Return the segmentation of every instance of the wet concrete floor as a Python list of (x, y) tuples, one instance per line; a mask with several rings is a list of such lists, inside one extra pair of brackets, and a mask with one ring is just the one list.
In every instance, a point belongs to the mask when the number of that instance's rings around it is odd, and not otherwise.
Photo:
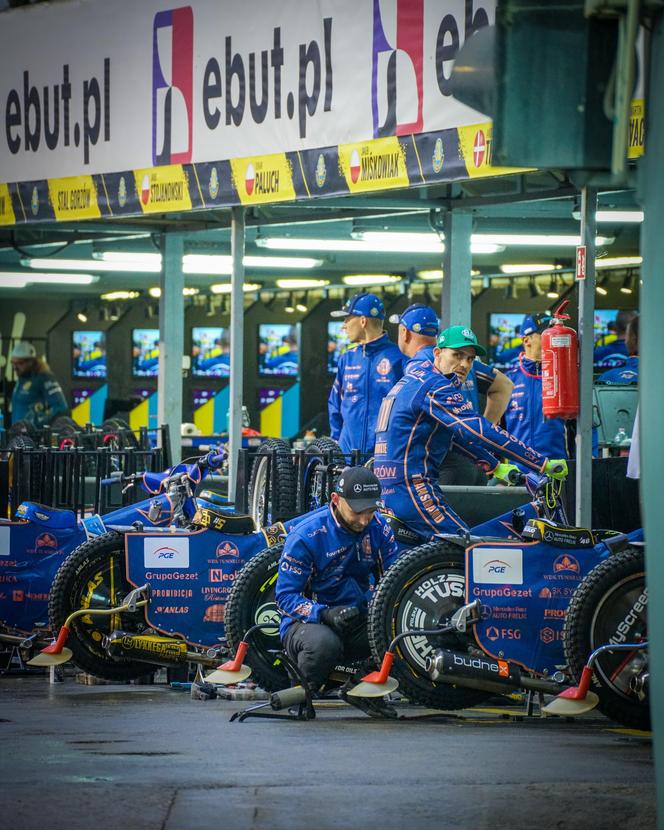
[[(623, 729), (594, 713), (572, 722), (555, 718), (515, 720), (492, 708), (464, 710), (461, 717), (388, 721), (376, 721), (340, 703), (320, 705), (314, 722), (259, 720), (229, 723), (230, 714), (252, 704), (244, 701), (197, 701), (166, 686), (83, 686), (68, 676), (64, 683), (49, 685), (46, 676), (0, 677), (0, 827), (10, 830), (91, 830), (217, 830), (325, 830), (329, 828), (393, 830), (431, 828), (598, 830), (645, 830), (655, 826), (654, 771), (650, 736)], [(402, 704), (398, 713), (408, 718), (431, 711)]]

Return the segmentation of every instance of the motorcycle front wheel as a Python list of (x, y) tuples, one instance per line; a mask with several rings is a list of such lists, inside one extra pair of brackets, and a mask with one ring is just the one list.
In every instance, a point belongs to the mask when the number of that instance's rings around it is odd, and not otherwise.
[[(131, 589), (124, 576), (125, 570), (124, 536), (117, 532), (110, 532), (91, 539), (82, 544), (67, 557), (57, 572), (49, 596), (49, 618), (51, 626), (56, 633), (71, 613), (82, 608), (108, 609), (120, 605)], [(83, 670), (101, 678), (116, 681), (125, 681), (137, 678), (149, 672), (149, 666), (145, 663), (110, 657), (102, 645), (104, 636), (117, 629), (134, 633), (146, 630), (142, 608), (133, 614), (126, 613), (100, 616), (84, 615), (73, 620), (67, 643), (73, 654), (73, 660)]]
[[(595, 567), (578, 586), (569, 605), (563, 631), (563, 638), (565, 653), (573, 677), (578, 681), (591, 653), (600, 646), (611, 643), (638, 643), (647, 640), (647, 590), (645, 583), (644, 550), (632, 547), (612, 555)], [(648, 673), (648, 655), (646, 650), (634, 649), (602, 653), (596, 663), (592, 688), (599, 696), (598, 708), (608, 717), (630, 727), (646, 730), (650, 730), (650, 711), (647, 693), (640, 697), (633, 689), (633, 680)]]
[(243, 567), (235, 581), (227, 602), (225, 612), (225, 632), (234, 653), (250, 627), (259, 623), (275, 622), (275, 627), (256, 631), (250, 638), (245, 663), (252, 668), (252, 679), (269, 692), (277, 691), (290, 685), (287, 673), (275, 651), (282, 648), (278, 630), (280, 618), (275, 595), (279, 561), (283, 547), (281, 543), (257, 554)]
[[(447, 541), (434, 541), (412, 549), (398, 558), (379, 582), (369, 608), (369, 636), (373, 657), (379, 664), (392, 639), (406, 630), (432, 629), (445, 622), (465, 601), (465, 574), (464, 549)], [(399, 681), (399, 690), (414, 702), (438, 709), (449, 710), (474, 706), (491, 696), (491, 693), (434, 682), (425, 671), (425, 659), (438, 648), (445, 648), (466, 652), (471, 643), (469, 634), (450, 634), (405, 638), (398, 643), (395, 650), (396, 657), (390, 674)]]

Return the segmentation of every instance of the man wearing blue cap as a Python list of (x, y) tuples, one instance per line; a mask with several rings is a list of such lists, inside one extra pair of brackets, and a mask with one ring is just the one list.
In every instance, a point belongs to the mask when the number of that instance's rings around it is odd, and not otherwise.
[(549, 314), (542, 313), (525, 316), (521, 326), (523, 349), (516, 366), (508, 374), (514, 384), (510, 401), (504, 418), (507, 431), (542, 454), (550, 457), (569, 458), (566, 422), (561, 419), (544, 419), (542, 404), (542, 384), (541, 361), (542, 355), (541, 334), (548, 326), (552, 318)]
[(331, 316), (344, 318), (343, 327), (352, 345), (340, 358), (334, 383), (329, 396), (328, 407), (331, 435), (338, 443), (345, 454), (357, 449), (367, 457), (373, 453), (376, 420), (382, 400), (403, 373), (404, 356), (383, 330), (385, 312), (382, 301), (373, 293), (361, 293), (351, 298), (341, 310), (334, 311)]
[(415, 360), (407, 365), (404, 376), (386, 396), (378, 416), (374, 472), (383, 485), (382, 493), (386, 506), (411, 527), (424, 535), (466, 532), (468, 526), (447, 504), (438, 482), (440, 466), (452, 443), (498, 479), (505, 479), (513, 465), (499, 462), (505, 455), (530, 470), (542, 471), (561, 479), (567, 475), (566, 464), (548, 459), (476, 413), (462, 392), (459, 378), (455, 372), (445, 374), (445, 363), (451, 361), (468, 370), (477, 356), (487, 354), (471, 329), (461, 326), (452, 326), (438, 336), (434, 369)]

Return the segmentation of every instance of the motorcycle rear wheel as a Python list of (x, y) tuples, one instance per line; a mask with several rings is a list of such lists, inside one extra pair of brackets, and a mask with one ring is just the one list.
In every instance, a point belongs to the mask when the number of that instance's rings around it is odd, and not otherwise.
[[(124, 536), (117, 532), (109, 532), (87, 541), (74, 550), (65, 560), (57, 572), (49, 596), (49, 618), (51, 627), (57, 632), (71, 613), (83, 607), (98, 608), (109, 608), (119, 605), (131, 589), (124, 576)], [(146, 626), (141, 608), (137, 613), (105, 616), (84, 616), (73, 620), (67, 644), (73, 653), (73, 660), (83, 670), (101, 678), (117, 681), (131, 680), (149, 673), (149, 664), (110, 657), (103, 648), (102, 638), (115, 629), (132, 632), (144, 631)]]
[[(235, 581), (225, 607), (225, 632), (231, 648), (235, 651), (249, 628), (256, 624), (275, 621), (278, 627), (280, 617), (276, 603), (275, 592), (279, 561), (283, 547), (281, 543), (257, 554), (243, 567)], [(288, 676), (277, 655), (269, 651), (282, 648), (278, 629), (257, 630), (251, 637), (245, 663), (252, 667), (252, 679), (269, 692), (277, 691), (290, 685)]]
[[(644, 551), (639, 548), (629, 548), (611, 556), (593, 569), (581, 582), (574, 593), (567, 611), (563, 632), (565, 654), (571, 671), (577, 682), (591, 652), (613, 638), (619, 642), (637, 642), (647, 640), (647, 621), (646, 617), (647, 597), (645, 582)], [(608, 717), (629, 727), (650, 730), (650, 711), (648, 698), (641, 702), (629, 686), (629, 680), (636, 673), (647, 670), (647, 653), (640, 651), (631, 652), (618, 651), (601, 654), (596, 663), (592, 689), (599, 695), (598, 708)], [(625, 627), (628, 618), (633, 619), (624, 635), (619, 626)]]
[[(291, 518), (295, 513), (296, 487), (297, 489), (296, 473), (290, 448), (286, 442), (280, 439), (270, 438), (259, 447), (252, 468), (249, 485), (249, 512), (258, 526), (269, 525), (286, 518)], [(271, 484), (270, 493), (266, 492), (269, 461), (271, 460)]]
[[(415, 548), (402, 555), (390, 568), (378, 584), (369, 609), (369, 637), (374, 658), (379, 664), (393, 637), (407, 630), (435, 628), (464, 604), (465, 588), (465, 566), (463, 549), (447, 541), (434, 541)], [(470, 634), (446, 634), (427, 637), (404, 639), (397, 644), (395, 661), (390, 673), (399, 681), (399, 690), (412, 701), (437, 709), (450, 710), (473, 706), (490, 697), (492, 693), (433, 682), (425, 672), (425, 657), (439, 647), (466, 652), (471, 644)]]

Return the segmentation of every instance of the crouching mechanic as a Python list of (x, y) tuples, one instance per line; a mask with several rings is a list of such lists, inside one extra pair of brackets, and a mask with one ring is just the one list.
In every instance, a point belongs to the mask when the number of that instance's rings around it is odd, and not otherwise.
[(471, 366), (477, 355), (484, 356), (486, 352), (470, 329), (455, 325), (439, 334), (434, 356), (435, 363), (413, 361), (408, 364), (404, 376), (390, 391), (382, 404), (377, 423), (374, 470), (383, 485), (383, 497), (387, 508), (411, 527), (426, 536), (441, 534), (466, 532), (468, 527), (446, 502), (438, 482), (440, 466), (452, 444), (497, 478), (506, 479), (514, 465), (498, 462), (504, 455), (531, 470), (562, 478), (568, 474), (565, 461), (551, 461), (475, 412), (472, 403), (462, 394), (460, 377), (446, 368), (449, 364)]
[[(370, 652), (366, 624), (369, 590), (372, 577), (377, 581), (398, 555), (397, 545), (390, 526), (375, 510), (382, 505), (380, 484), (374, 473), (363, 467), (351, 467), (344, 470), (331, 497), (331, 503), (311, 512), (288, 536), (280, 561), (276, 589), (276, 599), (281, 615), (280, 636), (286, 652), (304, 675), (314, 692), (322, 686), (333, 667), (344, 660), (370, 657)], [(343, 694), (344, 699), (371, 715), (395, 717), (396, 712), (381, 699), (346, 698)]]

